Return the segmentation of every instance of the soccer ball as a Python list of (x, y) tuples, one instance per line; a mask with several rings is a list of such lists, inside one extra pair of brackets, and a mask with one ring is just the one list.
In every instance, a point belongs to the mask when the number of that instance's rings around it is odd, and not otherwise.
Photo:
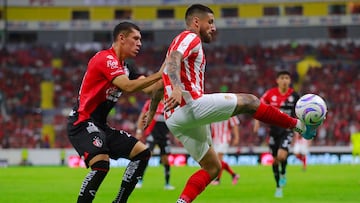
[(305, 94), (298, 100), (295, 106), (295, 112), (297, 117), (307, 125), (318, 125), (322, 123), (325, 118), (327, 111), (327, 106), (324, 100), (319, 96), (315, 94)]

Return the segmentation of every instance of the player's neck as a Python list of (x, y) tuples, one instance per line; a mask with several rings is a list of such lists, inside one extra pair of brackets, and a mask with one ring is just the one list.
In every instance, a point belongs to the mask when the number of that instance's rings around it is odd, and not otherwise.
[(279, 87), (278, 89), (281, 94), (283, 94), (287, 93), (287, 92), (289, 88), (283, 88)]

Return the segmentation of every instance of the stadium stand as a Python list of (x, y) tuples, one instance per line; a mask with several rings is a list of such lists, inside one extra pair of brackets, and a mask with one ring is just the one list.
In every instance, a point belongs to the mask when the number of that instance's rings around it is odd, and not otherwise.
[[(183, 14), (189, 1), (176, 0), (115, 0), (109, 1), (87, 0), (13, 0), (0, 2), (0, 42), (0, 105), (8, 110), (0, 112), (0, 142), (2, 148), (65, 148), (71, 148), (66, 135), (66, 123), (67, 115), (75, 100), (74, 95), (78, 91), (82, 75), (85, 70), (88, 59), (98, 50), (108, 47), (111, 40), (111, 28), (120, 20), (133, 20), (143, 29), (143, 47), (135, 63), (141, 73), (148, 74), (158, 69), (166, 51), (166, 47), (173, 35), (183, 28)], [(360, 20), (360, 0), (346, 1), (339, 0), (319, 1), (300, 0), (295, 2), (283, 0), (250, 1), (246, 0), (222, 1), (198, 0), (199, 3), (217, 2), (209, 5), (215, 11), (219, 30), (218, 41), (213, 45), (205, 47), (207, 56), (207, 78), (205, 86), (208, 92), (226, 91), (241, 92), (252, 92), (259, 96), (267, 89), (273, 86), (273, 78), (278, 69), (288, 69), (293, 75), (295, 88), (302, 94), (312, 92), (323, 96), (328, 103), (329, 114), (312, 145), (319, 146), (346, 146), (350, 144), (350, 134), (360, 130), (360, 94), (360, 41), (358, 37)], [(108, 121), (113, 125), (133, 132), (138, 113), (148, 96), (141, 94), (130, 97), (122, 97)], [(251, 134), (252, 120), (243, 114), (240, 129), (241, 139), (240, 146), (257, 146), (264, 145), (263, 137)], [(179, 144), (176, 140), (172, 140), (174, 146)]]

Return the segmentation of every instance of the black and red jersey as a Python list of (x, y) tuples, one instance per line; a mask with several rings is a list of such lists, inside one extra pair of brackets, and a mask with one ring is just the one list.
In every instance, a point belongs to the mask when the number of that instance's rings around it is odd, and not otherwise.
[[(293, 88), (289, 88), (287, 92), (285, 94), (281, 93), (277, 87), (275, 87), (266, 91), (260, 99), (261, 99), (261, 101), (277, 108), (284, 113), (285, 113), (293, 117), (295, 117), (295, 105), (299, 98), (299, 96), (297, 92), (295, 92)], [(279, 128), (275, 126), (271, 126), (272, 128), (279, 130)]]
[(87, 70), (84, 76), (80, 89), (77, 103), (70, 115), (78, 118), (74, 123), (75, 125), (90, 118), (100, 124), (106, 124), (107, 116), (118, 100), (122, 93), (121, 89), (112, 84), (115, 77), (126, 74), (130, 79), (136, 79), (139, 75), (125, 65), (124, 61), (119, 61), (113, 48), (100, 51), (93, 56), (88, 63)]

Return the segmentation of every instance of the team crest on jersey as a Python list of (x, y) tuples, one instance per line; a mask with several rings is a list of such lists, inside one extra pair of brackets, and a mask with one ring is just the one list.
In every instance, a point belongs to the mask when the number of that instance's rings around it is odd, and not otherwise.
[(294, 97), (292, 95), (288, 97), (288, 101), (290, 102), (294, 102)]
[(103, 144), (103, 142), (99, 137), (95, 136), (93, 139), (93, 142), (92, 142), (94, 146), (99, 147), (97, 148), (101, 148)]
[(116, 102), (121, 95), (122, 93), (117, 87), (113, 86), (106, 90), (106, 99), (112, 101), (112, 102)]
[(271, 100), (276, 102), (277, 100), (277, 96), (275, 95), (271, 97)]

